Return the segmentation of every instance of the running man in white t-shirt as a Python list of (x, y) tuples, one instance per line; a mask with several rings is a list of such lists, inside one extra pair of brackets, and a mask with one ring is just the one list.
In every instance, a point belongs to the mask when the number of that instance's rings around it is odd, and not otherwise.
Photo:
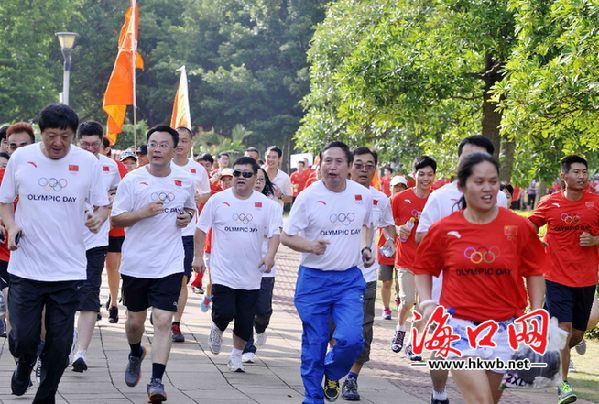
[[(175, 151), (175, 155), (171, 163), (172, 167), (182, 169), (188, 173), (193, 179), (196, 205), (199, 207), (209, 199), (211, 194), (210, 185), (208, 174), (204, 167), (189, 157), (192, 148), (193, 136), (192, 132), (186, 127), (181, 127), (176, 129), (179, 134), (179, 141)], [(187, 285), (191, 278), (191, 274), (192, 270), (191, 265), (194, 253), (194, 243), (193, 239), (196, 226), (196, 220), (193, 220), (190, 224), (181, 231), (183, 245), (185, 253), (184, 264), (184, 272), (178, 304), (171, 328), (171, 334), (172, 342), (181, 343), (185, 341), (184, 335), (181, 333), (180, 326), (181, 319), (188, 299), (188, 289)]]
[[(373, 265), (372, 197), (370, 191), (360, 184), (347, 179), (353, 159), (352, 153), (344, 143), (337, 141), (327, 144), (320, 154), (322, 180), (316, 182), (299, 194), (292, 208), (281, 237), (283, 244), (301, 253), (299, 272), (294, 301), (302, 322), (303, 332), (302, 339), (301, 374), (305, 390), (304, 403), (322, 403), (325, 396), (330, 400), (335, 400), (340, 394), (339, 380), (347, 374), (364, 349), (363, 327), (365, 279), (359, 267), (362, 262), (368, 267)], [(330, 351), (326, 352), (330, 337), (330, 320), (336, 325), (332, 337), (334, 343)]]
[[(385, 247), (395, 250), (396, 229), (389, 199), (386, 194), (371, 186), (371, 182), (377, 169), (378, 157), (376, 152), (366, 147), (358, 147), (353, 150), (353, 162), (351, 170), (351, 179), (370, 191), (372, 198), (372, 217), (375, 230), (381, 227), (387, 236)], [(342, 386), (342, 397), (346, 400), (355, 401), (360, 399), (357, 380), (363, 366), (369, 360), (370, 348), (373, 338), (373, 326), (375, 315), (378, 264), (375, 250), (377, 246), (376, 239), (371, 246), (376, 263), (367, 268), (363, 263), (359, 266), (364, 276), (366, 283), (364, 295), (364, 318), (363, 325), (365, 344), (363, 353), (355, 361)]]
[[(77, 322), (77, 342), (72, 360), (72, 370), (80, 373), (87, 370), (87, 350), (90, 345), (97, 316), (100, 306), (100, 290), (102, 282), (102, 272), (108, 248), (108, 235), (110, 227), (109, 221), (105, 221), (98, 233), (94, 233), (84, 226), (82, 230), (86, 251), (87, 268), (86, 266), (87, 277), (80, 290), (79, 316)], [(113, 160), (102, 155), (103, 127), (99, 122), (83, 122), (77, 130), (77, 143), (79, 147), (91, 153), (99, 160), (102, 170), (101, 185), (111, 203), (120, 180), (120, 176), (117, 165)]]
[[(428, 231), (431, 225), (448, 216), (455, 211), (460, 210), (460, 203), (463, 193), (458, 189), (456, 180), (431, 193), (420, 215), (418, 226), (416, 230), (416, 242), (419, 243)], [(458, 163), (465, 157), (471, 154), (483, 152), (493, 155), (494, 147), (490, 140), (483, 136), (470, 136), (463, 139), (458, 148)], [(430, 370), (430, 375), (433, 386), (431, 404), (448, 404), (449, 400), (445, 388), (449, 372), (446, 370)], [(441, 277), (432, 277), (432, 298), (438, 303), (441, 292), (441, 285), (442, 281)], [(505, 194), (500, 191), (497, 195), (497, 206), (507, 207), (507, 200)]]
[[(222, 334), (230, 322), (234, 320), (233, 341), (234, 345), (228, 365), (230, 370), (237, 372), (244, 372), (242, 353), (247, 341), (251, 337), (255, 313), (255, 305), (259, 295), (263, 271), (268, 273), (272, 269), (279, 242), (280, 213), (276, 203), (261, 193), (254, 191), (258, 166), (255, 160), (249, 157), (242, 157), (235, 161), (233, 171), (233, 188), (214, 194), (204, 206), (198, 222), (195, 238), (195, 254), (192, 266), (195, 271), (202, 272), (206, 269), (202, 254), (207, 233), (212, 228), (212, 244), (210, 258), (210, 266), (212, 286), (212, 323), (208, 343), (213, 354), (217, 355), (221, 352)], [(262, 249), (265, 237), (269, 240), (266, 255)]]
[(147, 388), (148, 399), (152, 402), (166, 401), (166, 395), (162, 381), (169, 355), (171, 343), (170, 332), (172, 317), (177, 310), (184, 269), (184, 251), (180, 232), (192, 221), (196, 209), (193, 178), (184, 171), (170, 166), (179, 138), (177, 131), (169, 126), (156, 126), (147, 132), (149, 164), (131, 172), (120, 182), (113, 205), (111, 220), (113, 227), (126, 227), (126, 237), (123, 245), (120, 271), (123, 281), (122, 287), (123, 301), (127, 309), (126, 334), (131, 349), (125, 374), (125, 383), (132, 388), (139, 382), (141, 363), (147, 351), (141, 344), (148, 307), (152, 307), (154, 334), (152, 345), (152, 375)]
[[(22, 396), (30, 385), (30, 375), (36, 360), (40, 334), (42, 311), (45, 307), (46, 340), (41, 357), (41, 380), (33, 403), (54, 402), (61, 376), (68, 365), (68, 356), (72, 342), (75, 312), (79, 304), (79, 289), (86, 278), (86, 251), (82, 230), (85, 225), (93, 234), (99, 231), (107, 216), (108, 198), (100, 180), (102, 173), (99, 160), (86, 151), (71, 145), (78, 123), (77, 114), (68, 105), (52, 104), (41, 111), (38, 123), (43, 142), (20, 148), (11, 156), (0, 190), (0, 213), (6, 226), (9, 248), (13, 251), (9, 263), (10, 285), (8, 301), (12, 324), (9, 340), (10, 351), (18, 361), (10, 386), (14, 395)], [(18, 197), (16, 212), (14, 201)]]
[(271, 146), (267, 148), (265, 156), (266, 160), (266, 169), (269, 179), (275, 186), (275, 197), (282, 207), (286, 203), (292, 203), (292, 192), (290, 179), (289, 175), (279, 168), (280, 162), (282, 158), (282, 150), (277, 146)]

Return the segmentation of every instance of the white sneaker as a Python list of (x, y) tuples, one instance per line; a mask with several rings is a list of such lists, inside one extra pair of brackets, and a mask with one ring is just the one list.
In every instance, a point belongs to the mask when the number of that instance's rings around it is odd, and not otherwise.
[(74, 328), (70, 355), (69, 356), (69, 365), (71, 365), (77, 358), (75, 357), (77, 352), (77, 348), (78, 336), (77, 328)]
[(208, 339), (208, 344), (212, 353), (215, 355), (217, 355), (221, 352), (223, 331), (222, 331), (212, 322), (210, 333)]
[(266, 332), (262, 333), (256, 333), (255, 336), (255, 345), (257, 346), (261, 346), (265, 345), (267, 340), (267, 336)]
[(235, 356), (231, 355), (228, 363), (228, 367), (231, 371), (239, 373), (244, 373), (245, 371), (242, 359), (242, 356)]
[(247, 352), (242, 354), (242, 362), (245, 363), (253, 363), (255, 362), (256, 354), (251, 352)]
[(584, 355), (586, 352), (586, 343), (584, 339), (579, 343), (575, 347), (576, 352), (580, 355)]

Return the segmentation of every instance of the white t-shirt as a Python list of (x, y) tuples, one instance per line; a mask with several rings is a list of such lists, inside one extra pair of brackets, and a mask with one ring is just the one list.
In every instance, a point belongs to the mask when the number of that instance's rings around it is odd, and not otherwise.
[(284, 232), (291, 236), (300, 235), (308, 240), (326, 240), (330, 242), (322, 256), (309, 253), (300, 253), (300, 265), (311, 268), (326, 270), (342, 271), (354, 267), (358, 267), (362, 261), (361, 254), (361, 234), (363, 225), (370, 226), (372, 222), (372, 200), (371, 193), (361, 185), (351, 180), (347, 180), (345, 190), (341, 192), (334, 192), (327, 189), (321, 180), (316, 182), (299, 194), (292, 208), (288, 219), (284, 226)]
[[(171, 167), (183, 170), (189, 174), (193, 178), (194, 184), (194, 189), (195, 193), (200, 195), (204, 194), (208, 194), (211, 192), (208, 174), (205, 168), (192, 159), (188, 159), (186, 165), (182, 166), (177, 165), (172, 159), (171, 162)], [(196, 213), (188, 226), (181, 230), (181, 236), (192, 236), (194, 235), (198, 217), (198, 212), (196, 208)]]
[[(437, 190), (431, 193), (419, 218), (419, 223), (416, 232), (420, 232), (424, 233), (428, 231), (433, 224), (461, 208), (459, 202), (463, 194), (458, 188), (458, 182), (457, 180), (443, 186)], [(438, 277), (433, 277), (432, 282), (432, 299), (438, 302), (441, 292), (442, 276)], [(507, 207), (507, 199), (504, 192), (499, 191), (497, 195), (497, 206)]]
[[(375, 234), (376, 235), (376, 229), (395, 225), (389, 198), (382, 192), (371, 186), (369, 189), (371, 193), (373, 206), (372, 213), (372, 221), (374, 225)], [(367, 283), (377, 280), (377, 270), (379, 266), (377, 259), (377, 244), (375, 235), (371, 246), (372, 253), (375, 259), (374, 264), (370, 267), (366, 268), (362, 260), (361, 259), (359, 267), (361, 270)]]
[[(279, 221), (278, 228), (279, 226), (279, 233), (283, 226), (283, 207), (274, 199), (269, 198), (274, 202), (278, 212), (276, 217)], [(277, 269), (276, 261), (275, 259), (275, 264), (269, 273), (264, 272), (262, 277), (275, 277)], [(268, 239), (265, 235), (262, 251), (262, 256), (266, 256), (268, 249)]]
[[(102, 155), (98, 155), (98, 158), (101, 165), (102, 173), (102, 186), (107, 195), (109, 191), (116, 189), (121, 179), (118, 167), (115, 161)], [(83, 233), (85, 246), (87, 250), (97, 247), (101, 247), (108, 246), (110, 225), (109, 220), (106, 220), (98, 232), (94, 234), (88, 228), (84, 226)], [(93, 211), (93, 207), (88, 204), (87, 208), (89, 211)]]
[(163, 201), (164, 212), (141, 220), (129, 227), (125, 227), (126, 235), (122, 248), (122, 255), (120, 273), (129, 276), (139, 278), (162, 278), (175, 273), (183, 272), (184, 251), (181, 236), (181, 229), (176, 226), (176, 217), (184, 208), (195, 209), (193, 178), (181, 169), (171, 169), (171, 173), (165, 177), (157, 177), (150, 174), (146, 166), (128, 173), (119, 185), (112, 208), (112, 217), (123, 213), (136, 211), (143, 208), (152, 202)]
[[(289, 175), (283, 171), (279, 169), (276, 176), (273, 178), (269, 178), (272, 183), (286, 196), (292, 196), (291, 184)], [(283, 207), (284, 203), (281, 199), (276, 201)]]
[(262, 272), (259, 265), (263, 258), (263, 247), (265, 239), (280, 234), (280, 211), (276, 203), (261, 193), (254, 191), (250, 197), (244, 200), (236, 198), (231, 188), (212, 196), (203, 208), (197, 227), (206, 234), (212, 227), (212, 246), (210, 258), (211, 283), (223, 285), (230, 288), (252, 290), (260, 289), (261, 284)]
[(42, 281), (82, 280), (87, 278), (85, 247), (82, 229), (86, 220), (86, 204), (97, 206), (107, 206), (109, 202), (101, 181), (102, 169), (99, 160), (89, 152), (72, 145), (67, 155), (60, 159), (50, 159), (42, 153), (41, 142), (17, 149), (10, 158), (0, 190), (0, 203), (13, 203), (18, 196), (15, 217), (16, 223), (23, 231), (17, 250), (12, 252), (8, 268), (8, 272), (19, 277)]

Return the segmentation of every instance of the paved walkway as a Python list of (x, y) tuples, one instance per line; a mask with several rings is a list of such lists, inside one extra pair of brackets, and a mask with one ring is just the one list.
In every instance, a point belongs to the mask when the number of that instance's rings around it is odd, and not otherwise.
[[(210, 314), (199, 311), (200, 296), (191, 294), (182, 327), (187, 342), (173, 345), (164, 381), (170, 403), (301, 403), (303, 392), (299, 369), (301, 325), (293, 304), (293, 298), (297, 268), (297, 254), (282, 247), (277, 261), (280, 268), (277, 276), (274, 301), (274, 312), (268, 332), (268, 342), (258, 353), (258, 360), (256, 364), (246, 366), (246, 374), (230, 373), (226, 365), (231, 347), (231, 330), (226, 330), (222, 355), (215, 356), (210, 353), (206, 342), (210, 321)], [(104, 311), (104, 319), (98, 322), (88, 356), (89, 370), (81, 375), (68, 369), (64, 373), (59, 391), (58, 403), (143, 403), (147, 401), (145, 389), (151, 370), (151, 360), (144, 360), (142, 380), (136, 388), (128, 388), (124, 382), (124, 371), (128, 349), (124, 332), (124, 311), (121, 307), (119, 324), (109, 324)], [(427, 403), (430, 396), (430, 382), (426, 371), (409, 367), (405, 358), (390, 351), (388, 343), (393, 331), (393, 322), (377, 320), (375, 326), (375, 338), (369, 363), (358, 380), (363, 403)], [(14, 369), (14, 362), (8, 350), (7, 341), (3, 338), (0, 342), (0, 403), (26, 403), (32, 400), (33, 392), (18, 398), (10, 395), (10, 378)], [(502, 403), (544, 403), (557, 401), (552, 389), (547, 392), (505, 394)], [(461, 402), (454, 384), (450, 383), (449, 390), (452, 403)], [(147, 336), (142, 343), (151, 347), (152, 329), (148, 321)], [(107, 288), (102, 290), (102, 301), (106, 300)]]

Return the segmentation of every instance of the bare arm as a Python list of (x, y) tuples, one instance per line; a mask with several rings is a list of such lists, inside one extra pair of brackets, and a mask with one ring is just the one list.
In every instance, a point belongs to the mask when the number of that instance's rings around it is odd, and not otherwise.
[(417, 244), (421, 244), (420, 243), (424, 237), (427, 233), (428, 232), (417, 232), (415, 236), (415, 240)]
[(198, 194), (196, 194), (195, 201), (198, 206), (207, 202), (211, 195), (211, 194), (209, 191), (208, 193)]
[(544, 298), (545, 294), (545, 283), (544, 279), (542, 275), (536, 275), (527, 277), (527, 287), (531, 310), (539, 309), (543, 307)]
[(296, 251), (306, 253), (312, 253), (318, 255), (322, 255), (326, 249), (326, 246), (330, 243), (325, 240), (321, 240), (311, 241), (304, 238), (298, 235), (289, 235), (282, 231), (280, 238), (281, 244), (287, 246)]
[(13, 251), (17, 249), (17, 243), (16, 241), (17, 235), (23, 230), (16, 225), (14, 213), (14, 205), (11, 201), (11, 203), (0, 203), (0, 215), (1, 217), (7, 232), (8, 248)]
[(204, 273), (205, 269), (206, 269), (205, 264), (203, 258), (203, 254), (206, 237), (206, 233), (196, 227), (194, 238), (194, 255), (192, 263), (192, 269), (196, 272), (200, 273)]
[(274, 265), (275, 261), (275, 256), (277, 252), (280, 240), (280, 235), (275, 235), (268, 239), (268, 247), (266, 256), (264, 257), (259, 266), (260, 267), (265, 266), (264, 272), (269, 273)]

